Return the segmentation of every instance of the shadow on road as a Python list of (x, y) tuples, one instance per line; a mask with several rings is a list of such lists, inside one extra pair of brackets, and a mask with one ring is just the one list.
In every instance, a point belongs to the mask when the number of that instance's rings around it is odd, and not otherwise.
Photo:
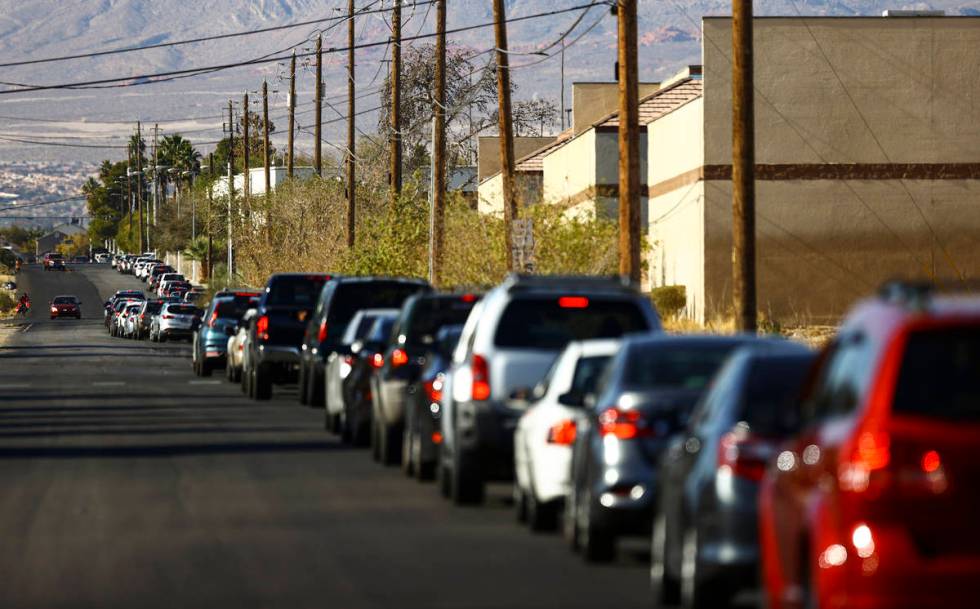
[(348, 451), (350, 448), (335, 442), (324, 441), (281, 442), (237, 442), (214, 444), (177, 443), (154, 445), (116, 446), (42, 446), (0, 447), (0, 459), (35, 459), (122, 458), (154, 458), (196, 455), (246, 454), (295, 453), (331, 453)]

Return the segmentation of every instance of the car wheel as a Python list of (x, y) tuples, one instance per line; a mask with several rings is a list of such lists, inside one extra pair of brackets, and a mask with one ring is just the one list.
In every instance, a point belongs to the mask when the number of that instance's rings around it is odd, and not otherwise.
[(269, 400), (272, 396), (272, 384), (270, 374), (264, 365), (260, 365), (254, 366), (253, 378), (255, 399), (262, 401)]
[(308, 381), (307, 366), (305, 363), (301, 363), (299, 368), (298, 389), (298, 400), (301, 405), (309, 405), (309, 386)]
[(247, 374), (246, 390), (246, 394), (249, 399), (255, 399), (255, 373), (253, 368), (249, 367)]
[(372, 459), (376, 462), (380, 462), (381, 458), (380, 433), (378, 430), (378, 423), (373, 416), (370, 425), (370, 442)]
[(446, 465), (444, 451), (440, 446), (440, 455), (438, 456), (437, 469), (437, 481), (440, 495), (444, 498), (449, 499), (451, 496), (451, 472)]
[(573, 483), (565, 502), (565, 507), (562, 522), (562, 528), (563, 536), (570, 549), (574, 552), (580, 551), (580, 543), (578, 535), (578, 522), (579, 516), (577, 506), (578, 506), (577, 491)]
[(667, 564), (669, 554), (667, 537), (668, 533), (666, 517), (662, 508), (654, 519), (652, 530), (651, 553), (651, 563), (650, 574), (652, 591), (658, 606), (675, 605), (680, 602), (680, 582), (671, 572)]
[(458, 505), (483, 503), (485, 492), (485, 485), (482, 472), (476, 455), (469, 455), (458, 447), (453, 451), (452, 483), (452, 501)]
[(168, 339), (166, 334), (162, 332), (158, 332), (158, 342), (167, 342)]
[[(314, 366), (312, 368), (309, 372), (309, 382), (308, 405), (315, 408), (322, 407), (326, 409), (325, 390), (325, 382), (317, 382), (317, 374)], [(339, 432), (339, 430), (335, 425), (335, 430)]]
[(515, 513), (517, 521), (522, 524), (527, 522), (528, 510), (527, 493), (522, 489), (517, 481), (515, 475), (515, 479), (513, 487), (513, 499), (515, 507)]
[(615, 555), (615, 537), (595, 520), (593, 513), (593, 499), (590, 492), (583, 498), (580, 507), (580, 526), (578, 534), (583, 556), (587, 562), (598, 563), (611, 561)]
[(730, 599), (719, 582), (711, 581), (705, 579), (699, 564), (699, 550), (697, 528), (690, 527), (683, 533), (680, 588), (681, 606), (687, 609), (711, 609), (729, 607)]
[(408, 477), (414, 477), (415, 469), (412, 452), (414, 444), (412, 435), (407, 424), (406, 424), (402, 434), (401, 449), (401, 471)]
[(212, 370), (211, 363), (206, 359), (200, 361), (199, 368), (200, 366), (200, 377), (208, 377), (212, 375)]
[(527, 522), (531, 531), (539, 532), (554, 530), (557, 526), (558, 521), (557, 506), (554, 502), (540, 502), (537, 498), (532, 481), (530, 490), (526, 493), (527, 497)]
[(381, 434), (381, 449), (380, 460), (382, 464), (388, 466), (395, 465), (399, 465), (401, 453), (401, 445), (402, 435), (395, 426), (390, 426), (380, 420), (379, 425), (379, 431)]

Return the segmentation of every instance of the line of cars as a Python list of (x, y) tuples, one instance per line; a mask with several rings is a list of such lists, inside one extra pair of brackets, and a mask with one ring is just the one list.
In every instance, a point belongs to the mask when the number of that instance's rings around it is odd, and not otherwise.
[(372, 458), (422, 480), (436, 479), (439, 492), (459, 505), (481, 503), (488, 481), (512, 481), (516, 516), (533, 530), (559, 530), (569, 547), (594, 563), (614, 558), (620, 538), (638, 537), (650, 543), (651, 585), (656, 606), (725, 607), (761, 585), (767, 607), (973, 607), (972, 581), (980, 574), (980, 530), (971, 519), (980, 504), (980, 468), (972, 452), (980, 443), (980, 298), (938, 296), (921, 287), (895, 283), (853, 310), (834, 339), (820, 351), (770, 336), (666, 335), (648, 298), (614, 278), (512, 276), (484, 294), (437, 292), (423, 280), (279, 273), (261, 289), (226, 290), (215, 295), (192, 337), (194, 373), (208, 375), (221, 366), (251, 399), (268, 399), (277, 385), (297, 383), (299, 402), (322, 410), (326, 430), (357, 446), (370, 446)]

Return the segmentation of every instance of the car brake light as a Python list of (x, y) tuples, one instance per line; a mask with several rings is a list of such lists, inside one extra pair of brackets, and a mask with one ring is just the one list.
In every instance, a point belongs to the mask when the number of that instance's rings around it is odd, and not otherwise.
[(475, 302), (477, 298), (475, 294), (469, 294), (469, 293), (461, 296), (461, 298), (462, 302), (467, 303), (471, 303)]
[(326, 341), (328, 334), (328, 326), (326, 320), (322, 320), (319, 326), (318, 333), (318, 342), (322, 343)]
[(397, 348), (391, 352), (391, 363), (392, 367), (399, 367), (407, 364), (409, 360), (408, 355), (404, 349)]
[(169, 314), (165, 314), (160, 316), (163, 319), (174, 319), (175, 316)]
[(439, 445), (442, 443), (443, 437), (442, 433), (438, 431), (432, 432), (431, 438), (434, 445)]
[(491, 391), (489, 375), (489, 367), (485, 358), (480, 355), (474, 355), (472, 359), (471, 369), (472, 375), (471, 392), (471, 396), (474, 401), (482, 401), (486, 400), (490, 397)]
[(423, 387), (430, 401), (437, 403), (441, 401), (443, 383), (442, 378), (438, 377), (430, 381), (426, 381), (423, 383)]
[(565, 296), (558, 299), (559, 308), (570, 308), (581, 309), (589, 307), (589, 299), (585, 297), (575, 296)]
[(622, 410), (614, 407), (605, 410), (598, 416), (600, 436), (610, 435), (622, 440), (632, 439), (640, 437), (650, 437), (654, 435), (653, 430), (649, 428), (639, 411), (633, 410)]
[(256, 330), (259, 340), (269, 340), (269, 335), (268, 331), (269, 327), (269, 319), (267, 315), (262, 315), (257, 319), (256, 324)]
[[(869, 489), (873, 475), (888, 467), (890, 460), (890, 437), (886, 432), (869, 430), (865, 427), (857, 435), (850, 448), (841, 451), (846, 459), (842, 459), (838, 472), (838, 479), (843, 490), (857, 492), (864, 492)], [(878, 476), (879, 483), (875, 486), (880, 490), (880, 486), (886, 482), (884, 477)]]
[(571, 445), (575, 442), (577, 431), (577, 427), (575, 421), (571, 420), (563, 420), (549, 428), (547, 440), (548, 444)]
[(208, 325), (209, 327), (213, 328), (218, 318), (218, 315), (217, 311), (214, 311), (211, 316), (209, 320)]
[(720, 469), (726, 470), (738, 477), (754, 481), (761, 480), (774, 449), (768, 442), (752, 435), (742, 428), (737, 428), (726, 433), (721, 437), (718, 448), (717, 463)]
[(936, 450), (930, 450), (923, 455), (920, 461), (920, 465), (923, 472), (929, 474), (938, 471), (942, 465), (940, 456)]
[(381, 368), (384, 364), (384, 359), (383, 354), (375, 353), (371, 358), (371, 363), (372, 367), (377, 368)]

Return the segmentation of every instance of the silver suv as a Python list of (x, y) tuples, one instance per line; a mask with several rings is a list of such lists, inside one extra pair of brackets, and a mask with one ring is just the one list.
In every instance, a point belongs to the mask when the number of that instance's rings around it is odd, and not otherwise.
[(560, 277), (512, 275), (486, 295), (470, 314), (454, 354), (443, 397), (441, 465), (441, 491), (458, 503), (482, 502), (486, 480), (508, 479), (513, 475), (513, 440), (515, 427), (526, 406), (531, 390), (545, 375), (559, 354), (570, 341), (619, 337), (628, 333), (660, 331), (660, 321), (649, 300), (633, 286), (617, 277)]

